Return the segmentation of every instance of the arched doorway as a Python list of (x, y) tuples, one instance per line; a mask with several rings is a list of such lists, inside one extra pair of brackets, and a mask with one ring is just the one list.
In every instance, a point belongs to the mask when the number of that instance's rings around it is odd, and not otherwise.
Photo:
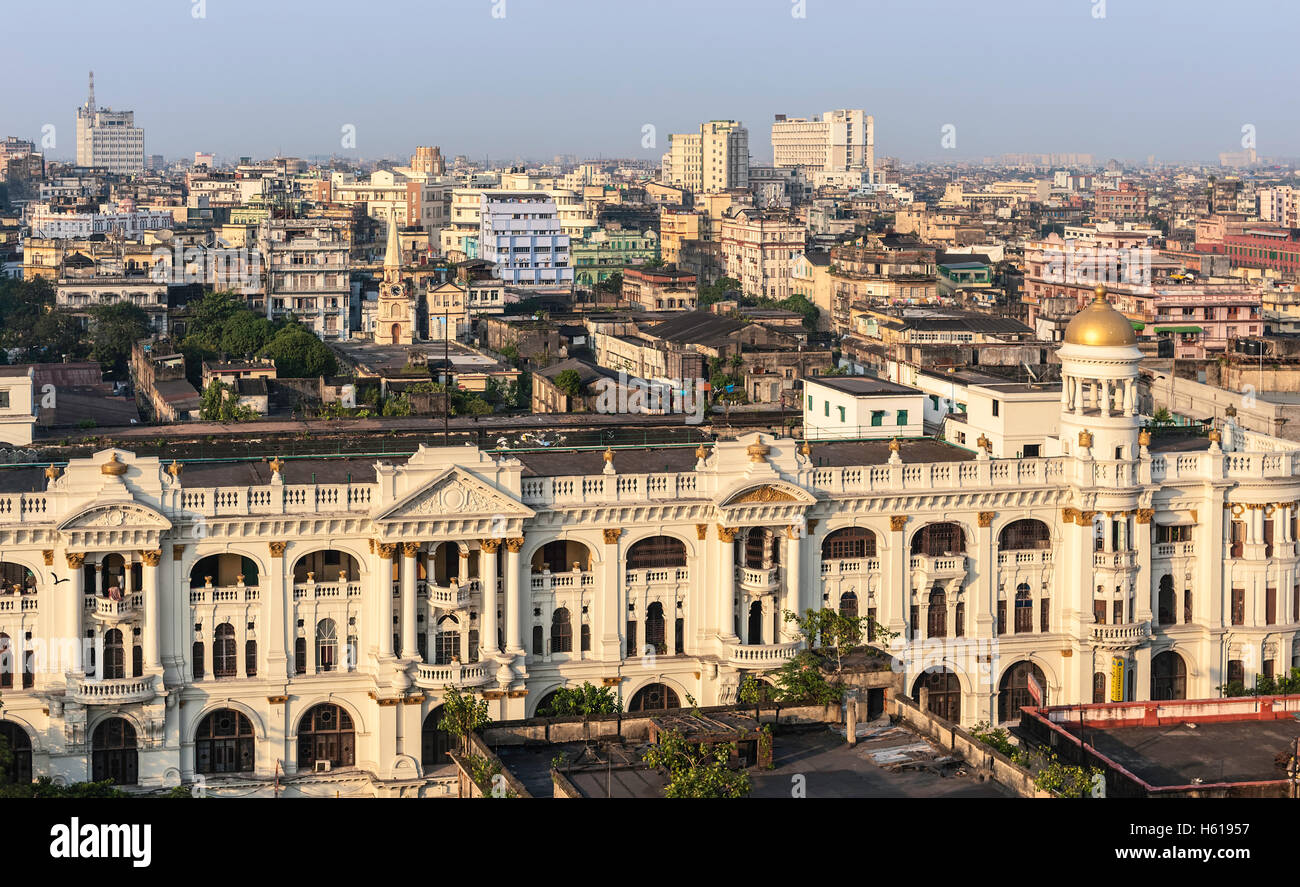
[(251, 773), (254, 769), (255, 734), (250, 719), (238, 711), (228, 709), (219, 709), (208, 714), (199, 722), (195, 737), (195, 769), (200, 774)]
[(105, 720), (96, 727), (92, 735), (92, 781), (110, 780), (117, 785), (135, 785), (138, 780), (138, 757), (136, 733), (132, 725), (123, 718), (113, 717)]
[(401, 327), (401, 323), (394, 323), (391, 327), (391, 342), (394, 344), (400, 344), (402, 338)]
[(677, 695), (673, 689), (661, 683), (651, 683), (642, 688), (633, 695), (628, 707), (628, 712), (655, 711), (679, 708), (680, 702)]
[(1186, 699), (1187, 686), (1186, 666), (1182, 656), (1171, 650), (1160, 653), (1152, 659), (1151, 670), (1151, 699), (1154, 701)]
[(762, 644), (762, 604), (758, 601), (754, 601), (749, 608), (748, 623), (748, 643), (752, 645)]
[(648, 606), (646, 612), (645, 641), (646, 645), (652, 648), (657, 655), (666, 655), (667, 651), (666, 642), (666, 629), (662, 603), (655, 601)]
[(444, 715), (444, 709), (441, 705), (434, 708), (426, 717), (422, 725), (421, 742), (421, 764), (426, 772), (447, 766), (452, 763), (447, 753), (455, 749), (455, 740), (449, 733), (438, 727)]
[(961, 713), (961, 692), (959, 679), (956, 674), (945, 668), (933, 668), (919, 676), (913, 686), (912, 696), (919, 704), (921, 689), (928, 690), (928, 704), (927, 711), (954, 723), (960, 723)]
[(12, 756), (7, 764), (0, 768), (0, 784), (24, 784), (32, 782), (32, 747), (31, 740), (26, 731), (18, 723), (0, 720), (0, 739), (4, 740)]
[(303, 715), (298, 728), (298, 766), (300, 770), (312, 770), (321, 762), (329, 762), (331, 768), (355, 765), (355, 735), (353, 721), (349, 713), (337, 705), (325, 703), (315, 706)]
[(1029, 661), (1021, 661), (1014, 664), (1005, 672), (999, 685), (998, 706), (998, 716), (999, 722), (1019, 720), (1021, 707), (1038, 705), (1029, 691), (1029, 683), (1031, 676), (1037, 685), (1044, 705), (1048, 704), (1047, 691), (1047, 683), (1044, 673), (1037, 665)]

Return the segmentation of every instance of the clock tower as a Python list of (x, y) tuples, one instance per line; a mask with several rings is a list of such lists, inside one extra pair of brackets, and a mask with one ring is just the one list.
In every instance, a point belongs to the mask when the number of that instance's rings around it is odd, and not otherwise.
[(413, 343), (414, 313), (410, 290), (401, 277), (401, 245), (395, 218), (390, 217), (382, 280), (380, 285), (374, 335), (376, 344), (393, 345), (409, 345)]

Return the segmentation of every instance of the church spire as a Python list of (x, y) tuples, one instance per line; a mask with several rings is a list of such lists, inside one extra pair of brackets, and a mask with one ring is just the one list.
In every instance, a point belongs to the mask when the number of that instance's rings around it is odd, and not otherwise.
[(395, 217), (390, 217), (387, 240), (387, 244), (384, 262), (384, 271), (398, 271), (401, 266), (401, 247)]

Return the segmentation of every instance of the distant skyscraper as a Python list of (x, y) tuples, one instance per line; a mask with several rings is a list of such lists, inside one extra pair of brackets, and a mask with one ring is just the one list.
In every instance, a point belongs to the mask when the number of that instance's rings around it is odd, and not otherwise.
[(807, 170), (834, 173), (874, 170), (874, 118), (865, 114), (862, 109), (825, 111), (819, 119), (790, 118), (778, 114), (772, 126), (772, 140), (774, 151), (774, 167), (801, 167)]
[(104, 168), (113, 173), (139, 173), (144, 171), (144, 131), (134, 126), (134, 113), (130, 111), (116, 112), (108, 108), (98, 109), (95, 104), (93, 76), (90, 72), (88, 100), (77, 112), (76, 127), (76, 159), (79, 166)]

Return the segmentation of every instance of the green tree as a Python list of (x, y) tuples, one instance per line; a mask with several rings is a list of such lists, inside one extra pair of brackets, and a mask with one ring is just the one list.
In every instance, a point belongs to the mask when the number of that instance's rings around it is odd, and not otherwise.
[(578, 397), (581, 393), (583, 387), (580, 375), (576, 370), (570, 369), (558, 373), (554, 379), (554, 383), (559, 390), (569, 397)]
[(91, 309), (92, 337), (91, 358), (102, 365), (106, 373), (121, 377), (125, 375), (130, 357), (132, 345), (138, 340), (147, 337), (151, 330), (149, 316), (143, 309), (131, 303), (122, 302)]
[(406, 393), (389, 396), (384, 402), (382, 410), (382, 415), (386, 417), (407, 417), (411, 415), (412, 409), (410, 399)]
[(650, 767), (666, 774), (669, 779), (664, 791), (667, 798), (739, 798), (747, 796), (751, 789), (749, 774), (742, 770), (730, 770), (727, 762), (736, 749), (736, 743), (697, 744), (689, 741), (678, 731), (669, 730), (660, 733), (658, 741), (643, 754), (643, 761)]
[(214, 378), (202, 394), (200, 404), (200, 418), (207, 421), (217, 421), (226, 423), (252, 421), (260, 418), (259, 414), (250, 407), (239, 403), (238, 396), (232, 388), (219, 379)]
[(231, 317), (223, 330), (220, 341), (220, 350), (235, 359), (258, 354), (276, 334), (275, 326), (264, 317), (247, 310), (240, 310)]
[(298, 325), (289, 325), (280, 330), (259, 352), (259, 356), (271, 358), (274, 362), (279, 376), (290, 378), (306, 378), (335, 375), (338, 367), (337, 359), (331, 350), (313, 333)]
[(589, 717), (593, 715), (619, 713), (622, 709), (619, 700), (609, 687), (597, 687), (589, 682), (585, 682), (576, 688), (562, 687), (556, 690), (547, 706), (538, 713), (547, 716), (578, 716)]
[(486, 699), (476, 699), (471, 691), (463, 693), (453, 687), (448, 690), (443, 702), (443, 716), (437, 728), (460, 740), (462, 751), (467, 753), (469, 749), (469, 736), (489, 725), (492, 721), (488, 714), (488, 704)]

